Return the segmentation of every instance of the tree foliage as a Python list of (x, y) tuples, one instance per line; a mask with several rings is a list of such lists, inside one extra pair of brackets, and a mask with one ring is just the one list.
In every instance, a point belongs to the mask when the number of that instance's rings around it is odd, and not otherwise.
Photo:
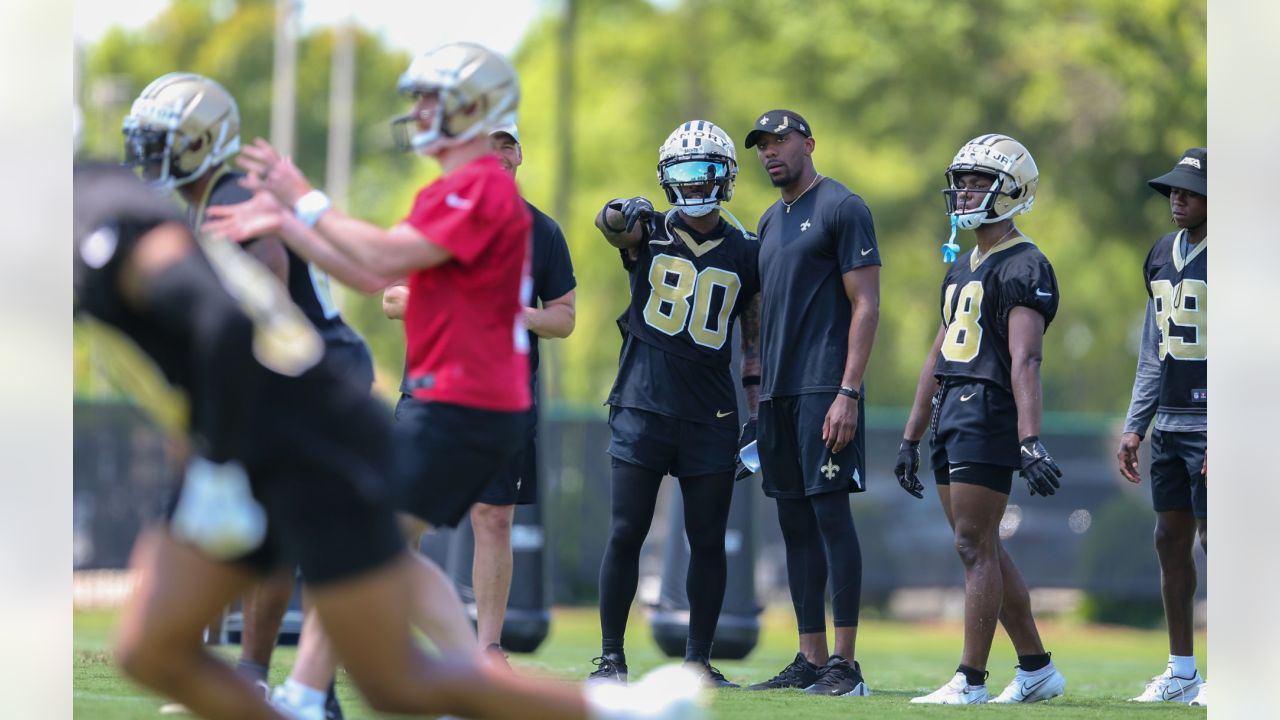
[[(654, 174), (658, 146), (676, 124), (695, 117), (715, 121), (740, 143), (761, 111), (778, 107), (795, 108), (815, 127), (817, 168), (864, 196), (873, 211), (884, 262), (880, 326), (866, 381), (871, 404), (906, 406), (938, 322), (938, 286), (945, 271), (938, 248), (948, 233), (940, 191), (946, 165), (964, 140), (990, 131), (1011, 134), (1030, 148), (1042, 173), (1036, 209), (1018, 222), (1054, 262), (1062, 291), (1062, 306), (1046, 340), (1044, 368), (1046, 409), (1122, 413), (1132, 379), (1138, 326), (1145, 298), (1139, 266), (1152, 241), (1170, 228), (1166, 201), (1146, 188), (1145, 180), (1166, 171), (1186, 147), (1204, 144), (1206, 136), (1206, 8), (1203, 0), (992, 0), (980, 4), (933, 0), (850, 0), (798, 3), (787, 0), (683, 0), (655, 5), (643, 0), (577, 0), (573, 103), (566, 110), (555, 106), (561, 16), (552, 12), (533, 23), (514, 59), (522, 79), (521, 132), (526, 161), (518, 179), (529, 200), (550, 211), (559, 192), (567, 193), (568, 216), (558, 218), (569, 240), (578, 279), (578, 329), (569, 340), (543, 344), (552, 357), (551, 392), (555, 398), (599, 405), (616, 369), (617, 337), (612, 321), (627, 303), (627, 286), (616, 254), (591, 226), (595, 211), (614, 196), (661, 197)], [(112, 32), (87, 53), (86, 87), (105, 75), (127, 78), (134, 94), (151, 78), (177, 68), (206, 73), (224, 82), (240, 101), (246, 139), (265, 134), (269, 123), (273, 2), (246, 0), (229, 5), (202, 0), (178, 0), (145, 32)], [(408, 58), (361, 32), (358, 48), (356, 167), (349, 209), (356, 215), (390, 225), (404, 215), (417, 188), (436, 173), (431, 163), (389, 152), (386, 120), (404, 108), (393, 87)], [(297, 161), (310, 178), (323, 181), (331, 35), (319, 30), (299, 39)], [(382, 318), (377, 299), (347, 296), (346, 315), (373, 344), (383, 382), (395, 386), (401, 366), (401, 327)], [(752, 152), (739, 147), (740, 175), (730, 209), (748, 229), (778, 196)], [(88, 132), (97, 152), (119, 153), (104, 142), (128, 105), (106, 114), (90, 103)], [(554, 165), (557, 143), (573, 144), (573, 168), (563, 174)], [(572, 137), (556, 136), (561, 110), (572, 113)]]

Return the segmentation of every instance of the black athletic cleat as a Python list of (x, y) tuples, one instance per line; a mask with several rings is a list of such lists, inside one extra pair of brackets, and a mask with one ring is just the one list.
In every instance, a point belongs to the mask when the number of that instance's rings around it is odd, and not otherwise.
[(620, 655), (612, 653), (608, 653), (592, 659), (592, 663), (596, 666), (596, 670), (589, 674), (588, 681), (610, 681), (623, 684), (627, 684), (628, 669), (624, 658)]
[(684, 668), (693, 672), (701, 678), (704, 686), (711, 689), (724, 688), (739, 688), (740, 685), (727, 680), (722, 673), (705, 659), (685, 660)]
[(817, 681), (819, 667), (807, 661), (802, 653), (798, 653), (793, 661), (774, 677), (769, 680), (748, 686), (748, 690), (767, 690), (789, 688), (797, 688), (802, 689), (808, 687)]
[(866, 696), (870, 694), (856, 661), (852, 663), (838, 655), (832, 655), (826, 664), (818, 669), (818, 678), (812, 685), (804, 689), (804, 693), (827, 696)]

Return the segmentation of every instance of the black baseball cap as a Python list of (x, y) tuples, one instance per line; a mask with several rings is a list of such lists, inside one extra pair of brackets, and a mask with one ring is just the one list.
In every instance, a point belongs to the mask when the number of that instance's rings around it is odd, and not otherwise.
[(754, 129), (746, 135), (745, 148), (753, 148), (762, 134), (783, 135), (793, 131), (801, 133), (805, 137), (812, 137), (811, 129), (807, 121), (796, 112), (784, 109), (776, 109), (763, 114), (757, 119)]
[(1166, 196), (1170, 195), (1172, 188), (1183, 189), (1207, 197), (1207, 150), (1203, 148), (1192, 148), (1185, 151), (1180, 159), (1171, 171), (1161, 176), (1148, 181), (1150, 187)]

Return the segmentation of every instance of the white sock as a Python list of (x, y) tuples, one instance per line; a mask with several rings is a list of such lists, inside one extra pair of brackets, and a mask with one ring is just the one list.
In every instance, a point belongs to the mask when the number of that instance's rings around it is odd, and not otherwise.
[(288, 677), (281, 687), (290, 703), (298, 707), (304, 707), (323, 706), (326, 698), (326, 690), (311, 688)]
[(1196, 663), (1195, 656), (1180, 656), (1169, 654), (1168, 666), (1172, 675), (1181, 678), (1193, 678), (1196, 672)]

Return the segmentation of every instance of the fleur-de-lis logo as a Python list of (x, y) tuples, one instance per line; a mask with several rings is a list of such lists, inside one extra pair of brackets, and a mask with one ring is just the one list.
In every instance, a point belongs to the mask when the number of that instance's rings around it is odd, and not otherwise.
[(769, 120), (768, 116), (767, 115), (762, 117), (759, 121), (760, 126), (761, 125), (767, 125)]
[(840, 469), (839, 465), (834, 464), (833, 458), (829, 458), (828, 463), (821, 468), (821, 472), (825, 475), (828, 480), (834, 479), (834, 478)]
[(811, 225), (810, 220), (806, 219), (800, 226), (801, 232), (807, 231)]

